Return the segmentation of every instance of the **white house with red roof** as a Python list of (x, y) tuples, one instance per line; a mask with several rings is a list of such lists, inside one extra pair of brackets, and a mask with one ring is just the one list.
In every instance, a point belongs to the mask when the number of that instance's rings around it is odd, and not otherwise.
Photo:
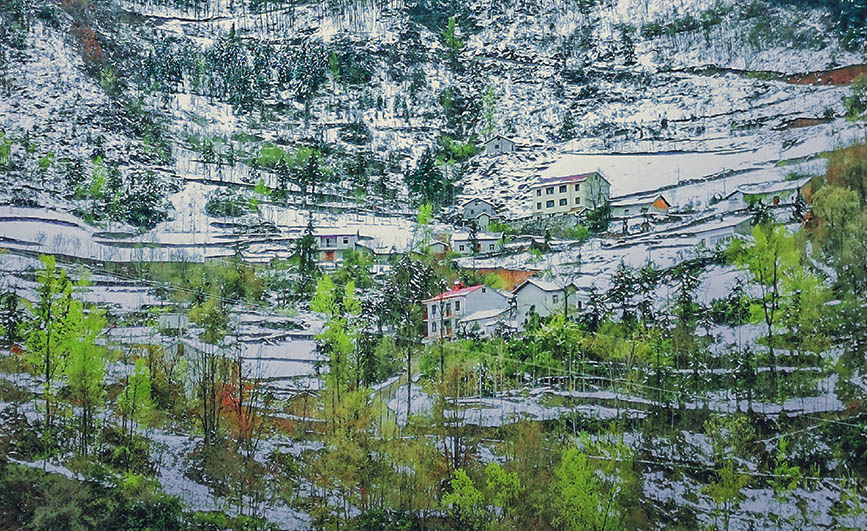
[(460, 321), (484, 311), (497, 310), (506, 310), (509, 306), (509, 297), (497, 290), (483, 285), (478, 285), (466, 287), (459, 283), (450, 290), (423, 301), (425, 308), (426, 337), (425, 341), (454, 338), (460, 328)]
[(529, 188), (530, 198), (533, 215), (537, 217), (548, 217), (571, 213), (577, 213), (586, 209), (594, 210), (605, 205), (610, 199), (610, 183), (600, 171), (554, 177), (545, 177), (541, 178)]

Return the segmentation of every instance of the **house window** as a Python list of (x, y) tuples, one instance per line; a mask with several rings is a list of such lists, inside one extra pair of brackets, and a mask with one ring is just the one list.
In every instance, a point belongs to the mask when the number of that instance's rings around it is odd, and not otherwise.
[(458, 300), (456, 300), (454, 304), (455, 304), (455, 311), (456, 313), (460, 311), (460, 301)]
[(576, 192), (580, 190), (580, 184), (576, 184), (575, 183), (574, 188)]
[(575, 204), (580, 204), (581, 200), (580, 202), (580, 197), (576, 197), (575, 200)]
[(541, 202), (537, 202), (537, 209), (540, 210), (542, 209), (542, 204)]
[(559, 202), (560, 206), (567, 206), (568, 200), (565, 198), (561, 198)]
[(556, 295), (556, 294), (552, 296), (552, 300), (554, 304), (558, 303), (559, 301), (559, 295)]
[(486, 287), (482, 287), (481, 291), (482, 293), (486, 293)]
[(463, 245), (459, 245), (459, 251), (461, 251), (461, 252), (465, 251), (465, 246)]
[(343, 239), (343, 243), (344, 245), (348, 245), (349, 243), (349, 239), (348, 237), (344, 237)]
[(436, 316), (437, 312), (437, 307), (436, 305), (432, 305), (430, 309), (430, 313), (432, 317)]
[(469, 215), (471, 215), (472, 216), (474, 212), (473, 211), (471, 208), (469, 211)]
[(500, 144), (495, 144), (495, 149), (499, 150), (500, 148)]
[(626, 208), (628, 209), (624, 209), (624, 215), (628, 215), (630, 211), (630, 209)]
[(567, 189), (567, 186), (565, 185), (561, 185), (559, 188), (559, 193), (566, 193)]
[(493, 243), (490, 243), (489, 246), (489, 250), (494, 250), (494, 246), (495, 247)]
[(554, 207), (554, 201), (552, 200), (550, 200), (546, 202), (546, 207), (550, 208)]
[(541, 196), (541, 189), (537, 189), (536, 191), (536, 195), (539, 196)]
[(553, 195), (554, 193), (554, 187), (550, 187), (546, 188), (546, 195)]
[(431, 329), (432, 333), (436, 333), (437, 331), (437, 322), (432, 322), (431, 325)]

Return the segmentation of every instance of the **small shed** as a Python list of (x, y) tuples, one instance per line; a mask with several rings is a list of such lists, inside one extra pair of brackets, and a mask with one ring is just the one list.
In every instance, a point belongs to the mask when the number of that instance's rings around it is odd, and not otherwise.
[(666, 213), (672, 205), (662, 194), (656, 194), (658, 195), (617, 200), (611, 202), (611, 214), (613, 217), (626, 218), (637, 215), (652, 213)]
[(516, 148), (516, 143), (509, 139), (500, 135), (496, 135), (484, 143), (484, 151), (485, 155), (495, 155), (514, 152)]
[(472, 198), (462, 203), (460, 206), (464, 219), (475, 219), (480, 213), (486, 213), (491, 216), (495, 216), (496, 209), (495, 205), (491, 202), (481, 198)]

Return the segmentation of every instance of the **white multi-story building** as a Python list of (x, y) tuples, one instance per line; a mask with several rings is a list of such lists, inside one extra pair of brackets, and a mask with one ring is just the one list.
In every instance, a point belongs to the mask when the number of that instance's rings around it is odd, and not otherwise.
[(460, 323), (463, 319), (476, 315), (480, 312), (492, 310), (506, 310), (509, 306), (509, 297), (497, 290), (483, 285), (466, 287), (458, 282), (452, 290), (442, 293), (424, 301), (425, 311), (426, 336), (425, 341), (454, 338), (460, 329)]
[(586, 209), (593, 210), (602, 207), (609, 201), (610, 193), (610, 184), (600, 172), (594, 172), (558, 177), (542, 178), (530, 187), (530, 199), (533, 215), (537, 217), (548, 217), (561, 214), (576, 213)]

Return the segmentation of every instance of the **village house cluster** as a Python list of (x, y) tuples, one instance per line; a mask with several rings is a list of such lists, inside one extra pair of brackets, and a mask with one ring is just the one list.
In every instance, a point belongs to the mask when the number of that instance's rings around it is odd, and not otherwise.
[[(549, 223), (565, 217), (582, 224), (590, 212), (604, 210), (610, 221), (608, 232), (612, 242), (621, 242), (623, 237), (663, 239), (668, 238), (691, 238), (697, 245), (713, 248), (724, 244), (735, 236), (749, 233), (756, 205), (778, 210), (809, 198), (809, 178), (799, 178), (765, 184), (745, 184), (714, 199), (715, 207), (694, 215), (690, 209), (678, 209), (662, 192), (649, 191), (611, 198), (612, 181), (600, 169), (593, 171), (567, 172), (562, 176), (541, 176), (525, 190), (532, 216), (528, 219)], [(481, 274), (497, 273), (510, 289), (502, 290), (481, 284), (469, 286), (458, 285), (425, 301), (425, 341), (446, 340), (469, 336), (485, 337), (523, 331), (534, 316), (545, 317), (557, 313), (567, 316), (581, 310), (587, 296), (575, 283), (551, 270), (542, 277), (539, 271), (520, 271), (521, 275), (506, 279), (501, 276), (517, 272), (506, 270), (489, 271), (479, 270)], [(443, 233), (425, 241), (422, 249), (418, 241), (405, 246), (386, 245), (354, 229), (326, 227), (315, 232), (320, 266), (338, 266), (350, 251), (364, 255), (377, 267), (386, 269), (392, 256), (409, 252), (423, 252), (442, 257), (497, 256), (504, 253), (547, 248), (538, 234), (514, 235), (508, 241), (498, 228), (515, 221), (503, 216), (501, 207), (491, 197), (468, 197), (458, 204), (456, 212), (458, 231)], [(485, 144), (484, 153), (495, 156), (511, 153), (521, 144), (503, 137), (495, 137)], [(651, 224), (659, 225), (651, 231)]]
[(566, 315), (582, 308), (582, 302), (577, 287), (571, 282), (567, 283), (530, 277), (523, 281), (510, 292), (504, 292), (484, 285), (464, 286), (458, 283), (450, 290), (423, 301), (425, 308), (426, 341), (453, 339), (462, 336), (490, 337), (496, 335), (523, 331), (533, 314), (544, 317), (560, 312)]

